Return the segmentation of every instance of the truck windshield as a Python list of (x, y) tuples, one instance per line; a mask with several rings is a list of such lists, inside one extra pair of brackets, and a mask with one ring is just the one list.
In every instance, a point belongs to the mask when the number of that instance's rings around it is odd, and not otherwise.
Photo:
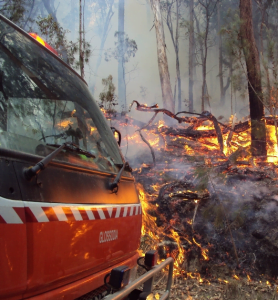
[(107, 122), (89, 91), (86, 84), (73, 70), (25, 33), (0, 15), (0, 147), (23, 152), (44, 156), (53, 150), (46, 144), (61, 144), (67, 141), (75, 143), (81, 148), (92, 153), (92, 159), (81, 155), (71, 155), (65, 153), (57, 158), (75, 164), (84, 164), (89, 167), (112, 171), (117, 171), (115, 164), (123, 164), (117, 143)]

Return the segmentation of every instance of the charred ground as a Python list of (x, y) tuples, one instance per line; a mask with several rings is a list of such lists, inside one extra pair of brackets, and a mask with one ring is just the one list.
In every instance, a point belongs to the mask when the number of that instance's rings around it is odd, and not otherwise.
[[(130, 158), (144, 210), (142, 249), (157, 248), (161, 259), (171, 256), (175, 258), (175, 280), (172, 299), (242, 299), (277, 299), (278, 255), (278, 231), (277, 227), (278, 211), (278, 192), (276, 147), (274, 139), (274, 123), (271, 117), (266, 118), (268, 137), (268, 157), (252, 159), (250, 148), (250, 124), (247, 119), (243, 122), (233, 122), (221, 123), (211, 114), (201, 114), (197, 117), (191, 117), (178, 120), (174, 116), (169, 117), (177, 120), (177, 124), (166, 125), (160, 121), (154, 124), (154, 116), (147, 124), (140, 124), (130, 120), (125, 122), (137, 130), (129, 141), (131, 147), (132, 142), (144, 148)], [(147, 111), (155, 110), (155, 117), (160, 111), (155, 106)], [(137, 109), (145, 110), (137, 102)], [(162, 280), (157, 286), (159, 290)]]

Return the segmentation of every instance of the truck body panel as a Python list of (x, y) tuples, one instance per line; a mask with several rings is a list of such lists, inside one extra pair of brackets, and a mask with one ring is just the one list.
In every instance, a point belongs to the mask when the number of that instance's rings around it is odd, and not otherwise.
[[(104, 277), (112, 268), (126, 264), (129, 268), (135, 268), (140, 237), (142, 212), (131, 171), (124, 160), (114, 136), (106, 120), (88, 89), (86, 82), (62, 60), (6, 18), (0, 14), (0, 177), (0, 299), (74, 299), (104, 284)], [(111, 190), (111, 184), (118, 174), (123, 174), (116, 190)], [(39, 171), (31, 178), (26, 176), (26, 172), (35, 166), (40, 166)], [(62, 149), (56, 156), (52, 156), (58, 147)], [(47, 167), (41, 162), (50, 157)], [(69, 145), (66, 149), (63, 145)]]

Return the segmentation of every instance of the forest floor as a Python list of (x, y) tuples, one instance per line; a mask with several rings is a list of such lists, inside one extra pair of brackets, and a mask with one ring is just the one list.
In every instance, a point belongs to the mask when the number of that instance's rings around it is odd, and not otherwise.
[[(127, 159), (132, 167), (143, 210), (143, 222), (141, 248), (143, 253), (151, 249), (157, 249), (161, 260), (170, 256), (174, 258), (177, 265), (171, 291), (170, 299), (175, 300), (222, 300), (227, 299), (234, 300), (278, 300), (278, 231), (277, 227), (278, 211), (278, 164), (268, 161), (252, 160), (250, 146), (250, 129), (247, 122), (237, 124), (229, 134), (226, 127), (221, 129), (212, 115), (214, 129), (208, 127), (202, 128), (198, 122), (188, 127), (181, 125), (171, 127), (161, 124), (151, 125), (152, 118), (147, 126), (140, 125), (139, 133), (130, 138), (129, 151), (136, 153)], [(155, 278), (154, 291), (155, 299), (159, 299), (166, 287), (167, 274), (161, 273)], [(271, 135), (273, 124), (268, 124), (268, 148), (273, 146)], [(228, 146), (227, 155), (223, 154), (223, 145)], [(142, 272), (139, 267), (138, 275)], [(139, 152), (134, 150), (141, 148)]]
[[(251, 280), (247, 278), (241, 278), (237, 279), (230, 277), (226, 277), (221, 279), (201, 280), (197, 278), (185, 278), (180, 276), (173, 278), (173, 282), (170, 297), (171, 300), (192, 300), (196, 299), (201, 300), (278, 300), (278, 281), (270, 283), (266, 278), (261, 278), (261, 280)], [(161, 273), (156, 279), (154, 285), (154, 289), (153, 293), (156, 300), (165, 292), (167, 280), (167, 273)]]

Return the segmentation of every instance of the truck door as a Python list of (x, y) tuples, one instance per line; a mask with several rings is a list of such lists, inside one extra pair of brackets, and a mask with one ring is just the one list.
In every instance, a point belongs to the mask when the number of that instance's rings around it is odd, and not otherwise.
[(21, 197), (14, 170), (12, 161), (6, 156), (4, 156), (0, 148), (0, 299), (21, 299), (26, 289), (27, 275), (27, 256), (26, 233), (26, 222), (24, 212), (24, 206), (23, 201), (20, 200)]

